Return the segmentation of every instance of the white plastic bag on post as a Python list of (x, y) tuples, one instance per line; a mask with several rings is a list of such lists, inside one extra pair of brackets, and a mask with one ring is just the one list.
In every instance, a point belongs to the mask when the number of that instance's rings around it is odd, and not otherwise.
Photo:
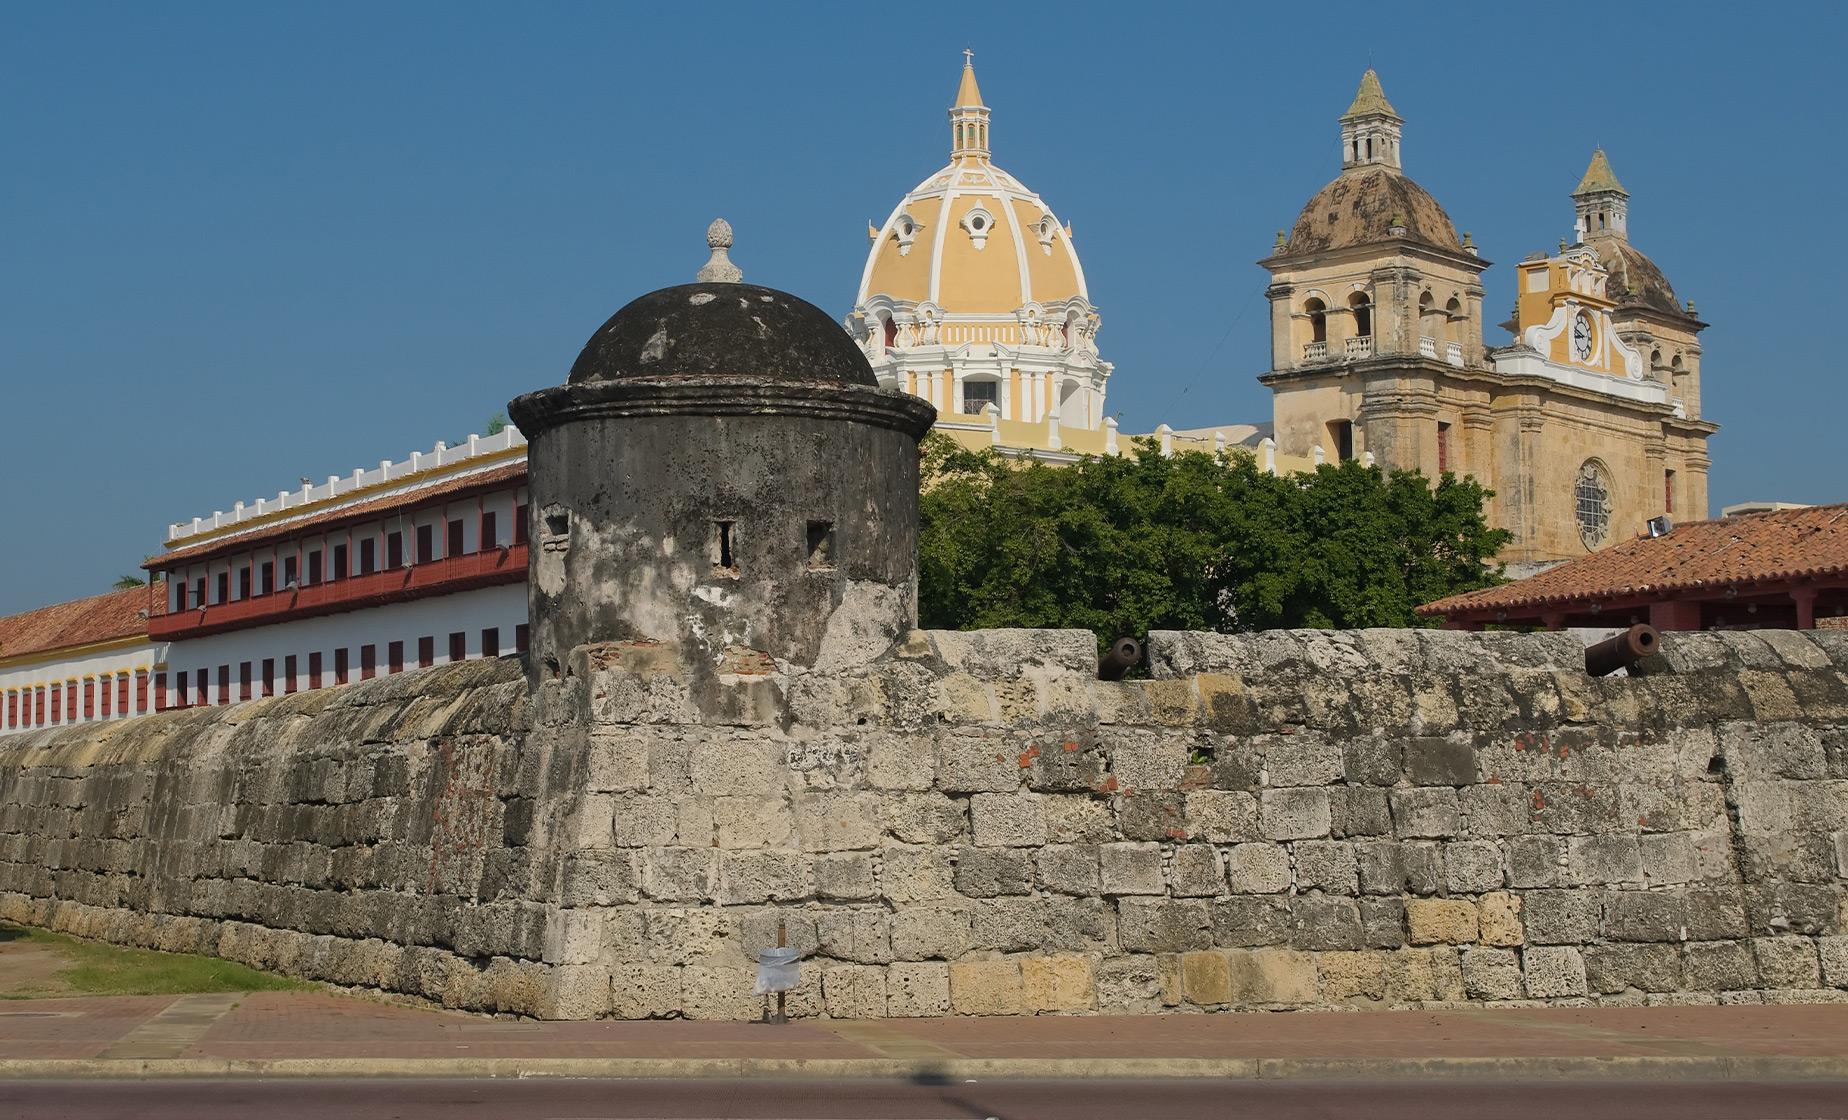
[(762, 949), (758, 955), (758, 965), (754, 993), (761, 995), (776, 992), (784, 992), (796, 988), (800, 982), (799, 950), (795, 948), (777, 947)]

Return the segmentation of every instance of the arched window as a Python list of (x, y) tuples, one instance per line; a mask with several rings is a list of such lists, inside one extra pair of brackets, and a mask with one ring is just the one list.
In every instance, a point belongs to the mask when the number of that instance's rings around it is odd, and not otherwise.
[(1304, 304), (1304, 312), (1309, 318), (1311, 326), (1313, 342), (1326, 342), (1327, 336), (1326, 306), (1321, 299), (1311, 298)]
[(884, 347), (889, 349), (895, 346), (897, 338), (897, 326), (894, 320), (889, 316), (882, 317)]
[(1361, 337), (1371, 336), (1371, 304), (1366, 292), (1355, 292), (1348, 299), (1355, 323), (1355, 335)]

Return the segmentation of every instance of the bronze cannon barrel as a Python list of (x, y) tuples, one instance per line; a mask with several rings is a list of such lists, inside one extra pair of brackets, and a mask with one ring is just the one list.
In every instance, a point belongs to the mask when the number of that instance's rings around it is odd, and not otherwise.
[(1140, 663), (1143, 653), (1142, 645), (1132, 637), (1121, 637), (1113, 642), (1104, 656), (1100, 659), (1098, 669), (1098, 678), (1102, 680), (1120, 680), (1129, 669)]
[(1585, 651), (1586, 672), (1593, 676), (1603, 676), (1632, 665), (1639, 660), (1658, 652), (1661, 637), (1656, 629), (1647, 624), (1637, 624), (1618, 634), (1587, 647)]

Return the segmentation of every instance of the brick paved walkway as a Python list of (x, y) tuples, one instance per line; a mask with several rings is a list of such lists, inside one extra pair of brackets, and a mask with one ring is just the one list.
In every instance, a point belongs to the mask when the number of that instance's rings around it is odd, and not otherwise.
[(51, 1060), (214, 1060), (237, 1063), (379, 1060), (455, 1062), (503, 1059), (620, 1059), (804, 1061), (904, 1060), (922, 1066), (968, 1060), (1027, 1062), (1061, 1059), (1103, 1064), (1154, 1059), (1267, 1059), (1417, 1063), (1441, 1060), (1502, 1059), (1820, 1059), (1848, 1070), (1848, 1005), (1524, 1009), (1025, 1018), (808, 1021), (779, 1025), (675, 1021), (564, 1023), (500, 1020), (317, 993), (269, 993), (227, 996), (80, 998), (0, 1004), (0, 1070)]

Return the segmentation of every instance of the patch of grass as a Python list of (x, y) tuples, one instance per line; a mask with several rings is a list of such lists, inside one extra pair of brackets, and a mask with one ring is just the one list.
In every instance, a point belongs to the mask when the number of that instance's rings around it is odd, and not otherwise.
[[(71, 989), (70, 994), (105, 995), (181, 994), (283, 990), (306, 990), (315, 986), (306, 982), (253, 969), (237, 963), (210, 957), (125, 947), (85, 940), (35, 928), (0, 925), (0, 934), (7, 940), (21, 940), (46, 946), (69, 962), (57, 978)], [(27, 998), (43, 994), (28, 988), (20, 990), (13, 998)]]

